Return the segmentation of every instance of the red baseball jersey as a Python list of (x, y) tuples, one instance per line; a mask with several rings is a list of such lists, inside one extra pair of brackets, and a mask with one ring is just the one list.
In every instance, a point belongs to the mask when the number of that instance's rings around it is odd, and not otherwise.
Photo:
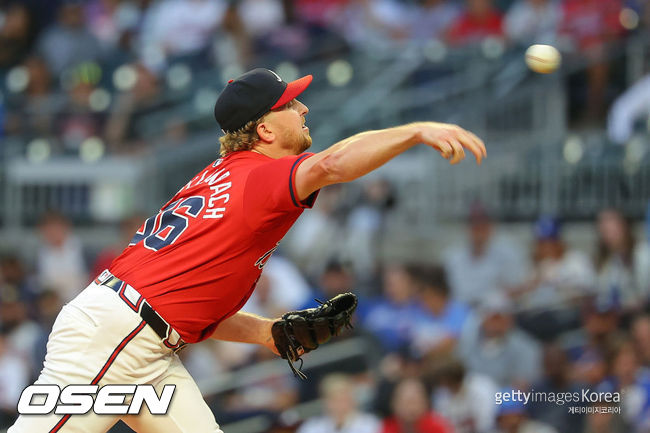
[(189, 182), (155, 215), (145, 221), (128, 246), (113, 262), (109, 270), (116, 276), (136, 288), (160, 315), (174, 327), (186, 342), (198, 342), (209, 337), (220, 322), (237, 312), (250, 297), (265, 264), (283, 237), (305, 208), (310, 208), (316, 199), (317, 191), (302, 202), (298, 200), (295, 185), (295, 176), (299, 164), (313, 154), (309, 153), (275, 159), (251, 151), (238, 151), (217, 160), (203, 170)]

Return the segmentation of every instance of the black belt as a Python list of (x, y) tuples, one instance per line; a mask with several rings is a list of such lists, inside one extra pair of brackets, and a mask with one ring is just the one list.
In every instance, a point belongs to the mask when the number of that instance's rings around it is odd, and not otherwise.
[[(142, 299), (137, 311), (142, 318), (164, 342), (166, 346), (172, 349), (177, 350), (183, 347), (186, 343), (179, 338), (178, 343), (171, 345), (168, 340), (172, 330), (171, 326), (157, 313), (155, 311), (146, 300)], [(116, 277), (111, 275), (108, 279), (101, 284), (111, 289), (119, 294), (121, 289), (127, 285), (124, 282)], [(129, 303), (129, 305), (135, 312), (134, 306)]]

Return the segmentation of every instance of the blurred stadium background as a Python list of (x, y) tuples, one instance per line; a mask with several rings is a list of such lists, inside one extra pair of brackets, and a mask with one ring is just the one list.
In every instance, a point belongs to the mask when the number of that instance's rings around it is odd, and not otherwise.
[[(476, 433), (637, 433), (650, 431), (650, 259), (648, 201), (650, 197), (650, 27), (650, 2), (643, 0), (0, 0), (0, 431), (12, 423), (19, 392), (39, 374), (48, 332), (61, 306), (110, 263), (143, 220), (216, 155), (218, 133), (211, 109), (225, 81), (252, 67), (270, 67), (287, 81), (309, 73), (316, 78), (302, 100), (311, 108), (307, 118), (317, 151), (355, 132), (426, 119), (456, 123), (479, 134), (488, 144), (489, 157), (480, 168), (469, 161), (453, 168), (427, 148), (415, 148), (363, 180), (323, 190), (316, 208), (304, 214), (271, 261), (247, 310), (271, 316), (351, 288), (362, 297), (354, 331), (305, 357), (306, 382), (295, 380), (284, 362), (254, 347), (210, 341), (187, 349), (181, 354), (226, 433), (288, 432), (309, 433), (439, 432)], [(625, 391), (620, 413), (569, 415), (567, 407), (548, 404), (495, 406), (494, 393), (504, 387), (558, 392), (582, 389)], [(532, 74), (524, 65), (523, 50), (532, 43), (552, 43), (564, 54), (561, 70), (549, 75)], [(130, 431), (120, 424), (112, 432)]]

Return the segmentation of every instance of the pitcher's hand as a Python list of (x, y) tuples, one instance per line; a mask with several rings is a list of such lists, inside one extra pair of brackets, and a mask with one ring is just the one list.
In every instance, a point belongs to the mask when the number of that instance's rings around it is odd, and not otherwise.
[(444, 158), (449, 159), (451, 164), (456, 164), (465, 158), (465, 149), (467, 149), (476, 157), (477, 163), (480, 165), (483, 158), (487, 156), (485, 145), (481, 139), (471, 132), (464, 129), (456, 125), (433, 122), (418, 122), (412, 126), (416, 128), (418, 141), (431, 147), (437, 150)]

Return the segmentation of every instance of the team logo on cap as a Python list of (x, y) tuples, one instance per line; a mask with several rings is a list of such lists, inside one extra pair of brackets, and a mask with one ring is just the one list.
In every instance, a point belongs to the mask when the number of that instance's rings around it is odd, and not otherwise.
[(269, 70), (269, 72), (270, 72), (276, 77), (279, 82), (283, 82), (282, 81), (281, 77), (278, 74), (273, 71)]

